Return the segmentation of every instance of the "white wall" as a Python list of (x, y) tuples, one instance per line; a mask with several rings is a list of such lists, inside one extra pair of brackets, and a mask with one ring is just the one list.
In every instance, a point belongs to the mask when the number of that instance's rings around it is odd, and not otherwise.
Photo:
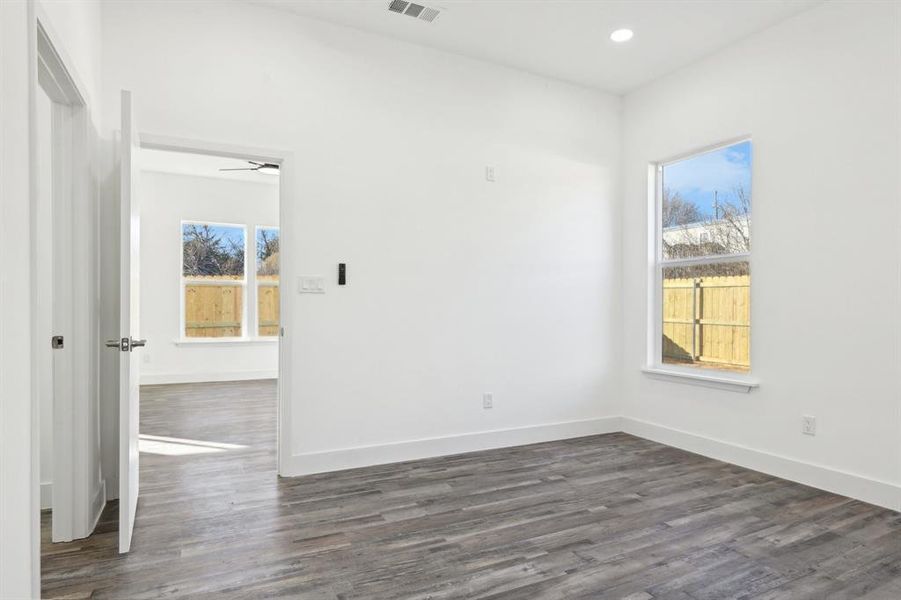
[[(264, 8), (233, 3), (112, 3), (104, 4), (104, 77), (107, 136), (116, 126), (119, 88), (133, 89), (142, 132), (293, 150), (299, 173), (292, 189), (296, 219), (282, 225), (283, 247), (295, 257), (295, 272), (283, 274), (286, 289), (295, 289), (300, 274), (329, 276), (326, 295), (290, 295), (294, 320), (287, 334), (294, 340), (292, 407), (293, 472), (603, 430), (617, 400), (619, 321), (619, 223), (616, 193), (620, 136), (618, 99), (598, 92)], [(336, 288), (333, 278), (339, 261), (348, 263), (348, 286)], [(475, 439), (466, 434), (511, 428), (528, 429)], [(495, 409), (483, 411), (481, 392), (493, 392)], [(390, 444), (445, 437), (452, 438), (397, 448)], [(485, 182), (486, 164), (497, 167), (497, 183)], [(361, 454), (334, 452), (362, 446), (379, 447)]]
[[(898, 3), (829, 2), (625, 97), (624, 120), (624, 380), (625, 414), (658, 427), (633, 422), (632, 430), (667, 442), (901, 509), (901, 381), (899, 377), (899, 160), (899, 75), (901, 67)], [(642, 374), (647, 327), (647, 167), (649, 163), (747, 133), (753, 136), (752, 370), (760, 380), (759, 390), (746, 395), (653, 380)], [(800, 433), (801, 415), (816, 415), (819, 430), (814, 438)]]
[(30, 359), (32, 330), (31, 315), (31, 272), (30, 197), (33, 191), (30, 171), (34, 157), (32, 132), (34, 101), (32, 94), (36, 78), (32, 63), (34, 59), (34, 41), (28, 34), (34, 25), (33, 12), (26, 2), (13, 0), (0, 3), (0, 598), (35, 597), (39, 592), (40, 531), (39, 526), (39, 449), (34, 431), (39, 415), (34, 399), (33, 371)]
[(141, 173), (139, 192), (141, 196), (141, 271), (144, 285), (141, 290), (141, 336), (148, 339), (148, 346), (143, 350), (141, 370), (142, 383), (172, 383), (192, 381), (221, 381), (275, 377), (278, 369), (278, 340), (258, 342), (176, 344), (181, 337), (180, 326), (181, 222), (185, 220), (246, 224), (251, 253), (254, 247), (255, 226), (278, 226), (278, 185), (181, 174), (145, 171)]

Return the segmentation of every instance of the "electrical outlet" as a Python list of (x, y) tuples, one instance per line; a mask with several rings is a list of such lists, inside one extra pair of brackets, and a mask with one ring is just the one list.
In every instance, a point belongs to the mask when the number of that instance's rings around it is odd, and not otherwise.
[(802, 425), (801, 432), (806, 435), (815, 436), (816, 434), (816, 417), (807, 415), (802, 416)]
[(482, 400), (483, 405), (483, 409), (489, 409), (493, 408), (493, 395), (490, 393), (483, 393)]
[(487, 182), (495, 182), (496, 180), (495, 171), (495, 167), (491, 166), (486, 166), (485, 171), (485, 178)]

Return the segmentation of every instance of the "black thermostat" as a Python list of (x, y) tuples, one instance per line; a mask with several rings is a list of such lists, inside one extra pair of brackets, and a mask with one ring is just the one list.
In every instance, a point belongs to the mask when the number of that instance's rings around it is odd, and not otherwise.
[(339, 263), (338, 268), (338, 285), (346, 285), (346, 263)]

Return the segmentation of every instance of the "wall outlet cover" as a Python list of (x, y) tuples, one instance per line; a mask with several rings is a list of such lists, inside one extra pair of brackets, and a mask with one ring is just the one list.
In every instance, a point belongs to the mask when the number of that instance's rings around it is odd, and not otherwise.
[(802, 433), (806, 435), (815, 436), (816, 434), (816, 417), (807, 415), (803, 415), (802, 418)]
[(484, 393), (482, 396), (483, 409), (489, 409), (493, 408), (493, 395), (490, 393)]

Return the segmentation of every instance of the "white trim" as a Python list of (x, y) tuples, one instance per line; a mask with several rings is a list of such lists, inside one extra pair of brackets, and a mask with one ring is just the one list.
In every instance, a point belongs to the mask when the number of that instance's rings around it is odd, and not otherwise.
[(190, 373), (141, 373), (141, 385), (152, 385), (194, 383), (240, 381), (270, 379), (277, 379), (279, 374), (277, 368), (267, 370), (235, 371)]
[(612, 416), (585, 420), (463, 434), (294, 455), (285, 461), (282, 476), (299, 476), (470, 452), (609, 433), (622, 432), (777, 477), (901, 512), (901, 485), (720, 440), (629, 417)]
[(775, 454), (629, 417), (621, 417), (622, 430), (632, 435), (764, 473), (897, 511), (901, 510), (901, 485)]
[[(93, 441), (89, 433), (97, 414), (97, 362), (100, 349), (95, 307), (97, 272), (96, 253), (97, 197), (93, 169), (95, 135), (86, 93), (42, 11), (38, 9), (35, 24), (39, 78), (34, 90), (43, 87), (53, 101), (52, 140), (53, 184), (50, 223), (39, 223), (32, 218), (33, 254), (39, 244), (48, 244), (45, 233), (51, 226), (53, 275), (52, 313), (54, 334), (66, 336), (64, 349), (53, 352), (53, 374), (38, 374), (53, 379), (54, 491), (52, 495), (52, 541), (65, 541), (88, 536), (91, 532), (91, 502), (101, 486), (99, 472), (91, 463)], [(72, 277), (72, 264), (93, 265), (80, 277)]]
[(678, 259), (665, 259), (661, 258), (659, 261), (659, 266), (664, 268), (673, 267), (697, 265), (718, 264), (725, 264), (737, 262), (750, 262), (750, 252), (741, 252), (739, 253), (716, 255), (709, 255)]
[(662, 167), (694, 157), (716, 151), (745, 142), (752, 141), (752, 134), (746, 134), (727, 139), (727, 140), (705, 145), (692, 150), (673, 155), (664, 159), (656, 161), (656, 164)]
[[(75, 189), (74, 116), (70, 106), (54, 101), (52, 107), (52, 174), (50, 223), (35, 223), (35, 252), (39, 244), (48, 246), (52, 253), (52, 289), (50, 305), (54, 335), (63, 335), (68, 344), (52, 353), (52, 372), (40, 374), (52, 380), (53, 473), (55, 485), (51, 523), (51, 541), (62, 542), (84, 537), (91, 533), (78, 526), (83, 522), (87, 526), (87, 516), (82, 517), (80, 509), (86, 510), (87, 499), (79, 497), (81, 492), (86, 492), (87, 483), (81, 477), (86, 471), (86, 456), (81, 446), (88, 435), (79, 418), (90, 411), (79, 391), (89, 373), (76, 373), (74, 344), (79, 337), (74, 330), (76, 323), (87, 321), (89, 313), (81, 315), (75, 313), (75, 287), (79, 278), (74, 277), (76, 243), (82, 244), (86, 235), (76, 236), (74, 226), (76, 194), (69, 191)], [(80, 348), (89, 354), (93, 348)]]
[(698, 369), (694, 369), (663, 366), (648, 366), (642, 368), (642, 372), (651, 377), (657, 379), (714, 388), (747, 393), (759, 386), (759, 380), (752, 377), (736, 374), (732, 375), (721, 371), (713, 372), (703, 372)]
[(463, 453), (608, 433), (621, 431), (620, 417), (605, 417), (582, 420), (462, 434), (358, 447), (344, 448), (327, 451), (292, 455), (282, 475), (287, 476), (297, 476)]
[[(294, 226), (295, 158), (293, 152), (274, 149), (268, 149), (144, 133), (140, 137), (141, 146), (145, 148), (255, 160), (280, 164), (279, 187), (280, 260), (280, 275), (287, 274), (289, 281), (293, 274), (293, 260), (290, 243), (284, 242), (286, 233), (290, 242), (291, 231)], [(291, 294), (280, 294), (280, 328), (278, 388), (278, 473), (283, 476), (293, 446), (291, 433), (292, 415), (291, 396), (292, 370), (291, 301)]]
[(200, 286), (215, 286), (219, 287), (224, 286), (233, 286), (237, 287), (246, 285), (245, 280), (227, 279), (205, 279), (181, 276), (183, 285)]
[(97, 525), (107, 502), (106, 485), (106, 480), (101, 480), (101, 484), (96, 490), (91, 503), (91, 509), (90, 530), (93, 532)]
[(40, 482), (40, 506), (41, 510), (52, 509), (52, 489), (53, 485), (52, 482)]
[(278, 164), (282, 166), (293, 157), (293, 153), (283, 150), (199, 140), (151, 133), (139, 133), (140, 146), (149, 149), (195, 154), (210, 155)]
[(278, 342), (278, 336), (259, 337), (251, 337), (241, 338), (237, 337), (219, 338), (176, 338), (173, 343), (178, 346), (205, 346), (214, 345), (218, 346), (241, 345), (270, 344)]

